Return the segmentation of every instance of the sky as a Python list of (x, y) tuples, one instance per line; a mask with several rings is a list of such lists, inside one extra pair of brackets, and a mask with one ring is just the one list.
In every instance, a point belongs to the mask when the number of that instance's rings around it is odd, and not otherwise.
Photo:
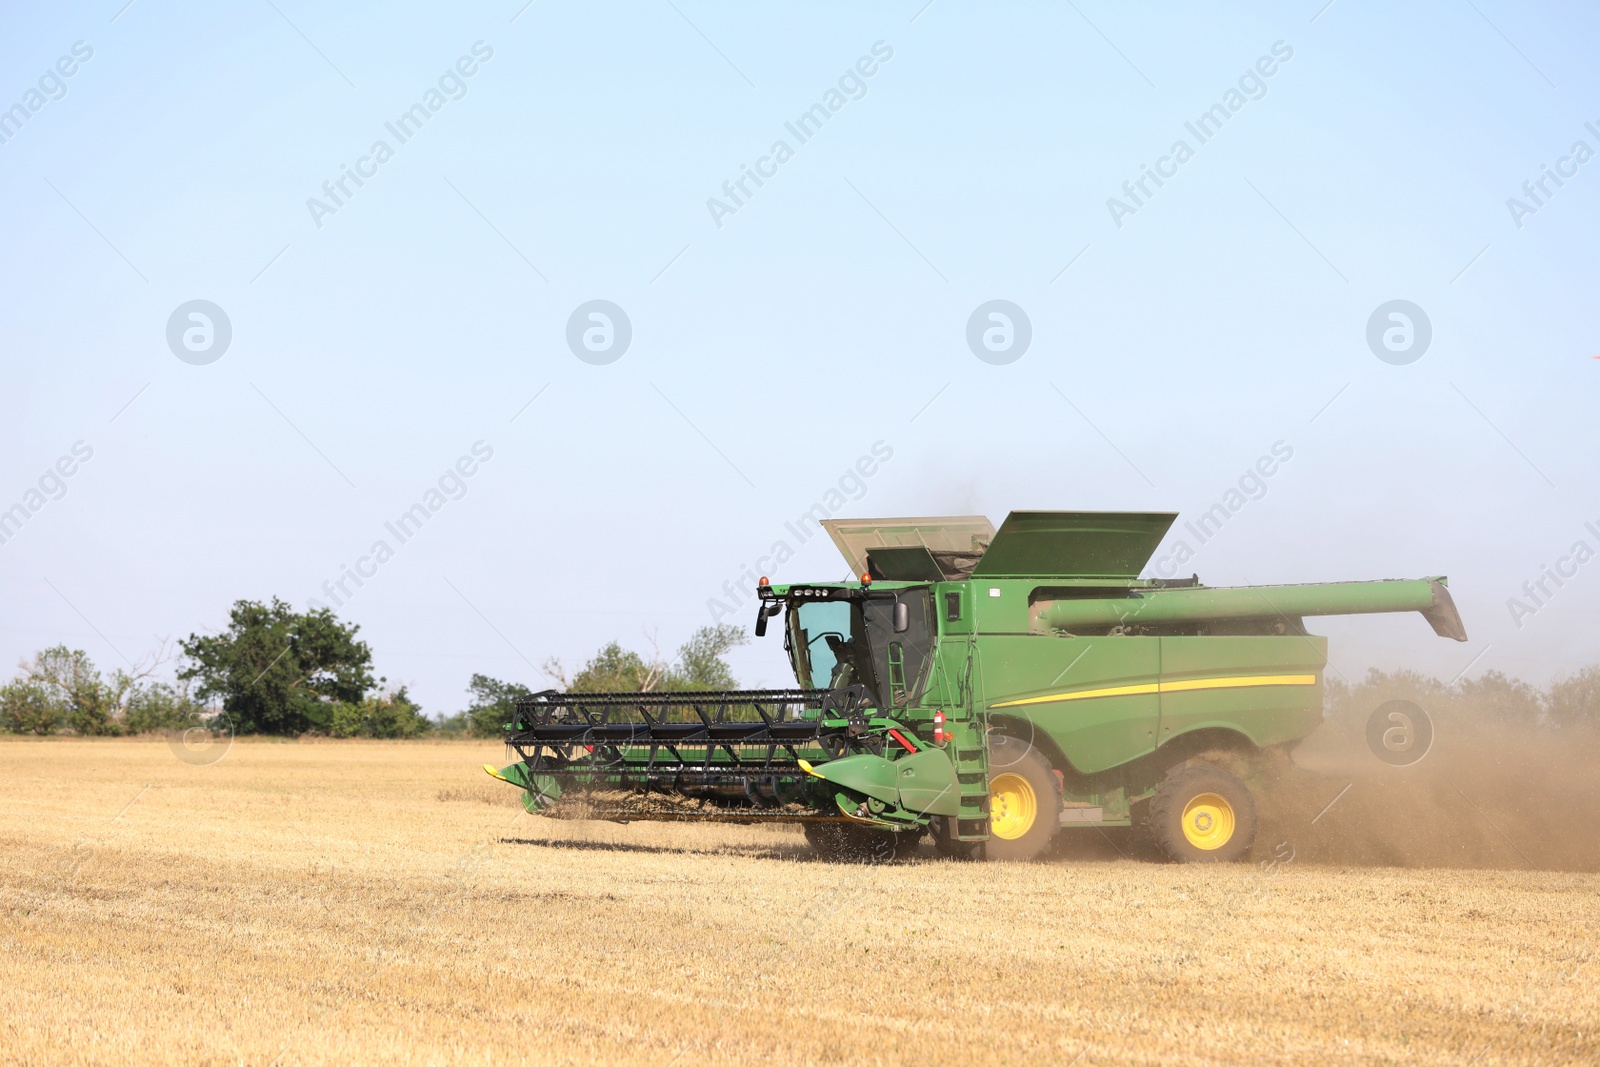
[[(1600, 511), (1592, 416), (1600, 367), (1594, 242), (1600, 217), (1600, 14), (1579, 4), (1471, 2), (1172, 5), (812, 4), (770, 11), (698, 1), (323, 6), (292, 0), (110, 3), (10, 6), (0, 17), (0, 184), (6, 199), (0, 267), (0, 510), (22, 507), (0, 531), (0, 664), (66, 642), (108, 669), (140, 661), (166, 640), (221, 630), (236, 599), (325, 604), (361, 628), (379, 673), (437, 714), (461, 709), (472, 672), (548, 688), (547, 659), (575, 666), (607, 640), (668, 656), (698, 626), (755, 617), (741, 581), (840, 579), (845, 565), (813, 517), (983, 514), (998, 524), (1011, 509), (1177, 511), (1180, 519), (1150, 565), (1220, 585), (1448, 575), (1471, 641), (1440, 640), (1417, 615), (1316, 620), (1338, 677), (1406, 667), (1448, 679), (1501, 671), (1542, 684), (1600, 660)], [(783, 685), (788, 671), (775, 633), (732, 654), (742, 684)], [(1225, 515), (1203, 542), (1185, 527), (1218, 504)]]

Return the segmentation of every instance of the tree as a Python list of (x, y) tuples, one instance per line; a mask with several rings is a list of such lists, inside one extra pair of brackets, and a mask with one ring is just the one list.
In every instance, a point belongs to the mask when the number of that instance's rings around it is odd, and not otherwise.
[(662, 661), (653, 639), (649, 659), (612, 641), (602, 648), (569, 680), (559, 660), (548, 660), (544, 669), (569, 692), (643, 692), (733, 688), (737, 684), (728, 665), (723, 658), (730, 649), (748, 642), (748, 637), (739, 627), (723, 624), (697, 629), (683, 645), (670, 663)]
[(502, 735), (504, 724), (512, 721), (516, 701), (534, 695), (529, 688), (519, 683), (507, 683), (475, 672), (471, 677), (468, 690), (472, 697), (472, 702), (463, 714), (465, 721), (462, 725), (468, 734), (475, 737), (496, 737)]
[(371, 672), (371, 651), (357, 636), (359, 626), (341, 623), (327, 607), (296, 614), (288, 604), (274, 597), (270, 605), (240, 599), (232, 606), (228, 630), (216, 636), (192, 635), (180, 645), (190, 662), (177, 677), (200, 682), (195, 692), (201, 700), (221, 698), (223, 709), (239, 733), (298, 734), (332, 727), (334, 704), (359, 705), (376, 683)]
[(1591, 666), (1552, 684), (1549, 688), (1546, 703), (1549, 720), (1560, 729), (1600, 726), (1600, 667)]
[(739, 627), (725, 624), (700, 628), (680, 647), (676, 666), (668, 675), (666, 688), (683, 690), (713, 690), (734, 688), (737, 684), (728, 665), (723, 658), (731, 649), (749, 643), (748, 635)]
[[(558, 659), (547, 660), (542, 670), (565, 691), (583, 693), (610, 692), (622, 693), (735, 688), (737, 684), (724, 658), (728, 650), (749, 640), (741, 629), (730, 624), (700, 628), (682, 645), (671, 663), (662, 660), (653, 638), (649, 658), (614, 641), (607, 643), (571, 677)], [(462, 729), (476, 737), (500, 737), (505, 723), (513, 720), (516, 701), (536, 695), (526, 686), (474, 673), (468, 688), (473, 700), (467, 711), (440, 724), (445, 729)]]
[(1459, 681), (1455, 687), (1455, 694), (1462, 703), (1464, 713), (1489, 724), (1524, 727), (1531, 729), (1538, 727), (1542, 709), (1540, 693), (1526, 682), (1505, 676), (1502, 672), (1490, 670), (1477, 679)]
[(155, 652), (128, 671), (116, 670), (104, 677), (84, 651), (55, 645), (18, 664), (22, 676), (0, 688), (0, 731), (45, 734), (66, 730), (81, 736), (113, 735), (197, 724), (202, 709), (189, 700), (187, 690), (145, 680), (162, 664), (170, 659), (164, 639)]
[(664, 672), (664, 666), (655, 655), (648, 662), (638, 653), (622, 647), (618, 641), (611, 641), (592, 656), (568, 683), (558, 661), (553, 660), (546, 664), (546, 670), (564, 683), (564, 688), (570, 692), (648, 692), (656, 689)]
[(119, 670), (104, 678), (85, 652), (58, 645), (35, 654), (32, 660), (18, 664), (23, 676), (0, 690), (0, 721), (15, 732), (48, 733), (65, 729), (82, 736), (111, 735), (123, 732), (123, 720), (129, 705), (144, 691), (143, 680), (165, 659), (161, 651), (130, 672)]
[(61, 725), (80, 735), (105, 735), (119, 732), (118, 714), (122, 701), (135, 683), (132, 678), (119, 671), (108, 685), (85, 652), (57, 645), (36, 654), (31, 662), (24, 661), (20, 666), (27, 681), (42, 687), (61, 712)]
[(60, 728), (66, 717), (66, 703), (51, 687), (21, 677), (0, 688), (0, 729), (13, 733), (44, 735), (52, 733)]

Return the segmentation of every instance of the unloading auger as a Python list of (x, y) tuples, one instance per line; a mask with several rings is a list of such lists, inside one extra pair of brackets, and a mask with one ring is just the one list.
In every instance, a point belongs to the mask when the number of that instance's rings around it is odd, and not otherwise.
[(758, 585), (757, 637), (782, 614), (785, 649), (801, 689), (698, 692), (543, 693), (519, 702), (505, 739), (516, 761), (489, 774), (520, 787), (528, 811), (576, 817), (800, 822), (812, 844), (833, 857), (902, 855), (927, 833), (945, 856), (1030, 859), (1045, 851), (1061, 827), (1138, 826), (1172, 860), (1195, 862), (1239, 859), (1247, 853), (1256, 831), (1256, 802), (1237, 771), (1269, 749), (1291, 747), (1321, 722), (1326, 639), (1305, 630), (1307, 616), (1417, 611), (1444, 637), (1467, 637), (1443, 578), (1227, 588), (1138, 576), (1176, 516), (1168, 513), (1013, 512), (997, 532), (981, 517), (835, 521), (822, 523), (861, 579), (852, 582)]

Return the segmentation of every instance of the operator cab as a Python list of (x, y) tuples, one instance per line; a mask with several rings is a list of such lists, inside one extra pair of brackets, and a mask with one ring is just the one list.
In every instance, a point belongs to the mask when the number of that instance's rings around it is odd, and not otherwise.
[(936, 633), (931, 592), (927, 587), (876, 589), (866, 586), (794, 587), (767, 595), (788, 607), (784, 642), (799, 685), (808, 688), (841, 688), (858, 683), (865, 686), (875, 706), (887, 710), (915, 705), (926, 687)]

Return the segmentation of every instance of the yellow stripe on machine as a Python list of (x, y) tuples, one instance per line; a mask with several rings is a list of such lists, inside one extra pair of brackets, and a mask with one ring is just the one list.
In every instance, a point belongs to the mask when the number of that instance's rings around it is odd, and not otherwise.
[(1275, 686), (1308, 686), (1317, 684), (1317, 674), (1295, 674), (1291, 675), (1266, 675), (1187, 679), (1067, 692), (1000, 702), (989, 706), (993, 709), (1114, 696), (1135, 695), (1215, 689)]
[(991, 709), (1073, 700), (1126, 695), (1152, 694), (1160, 691), (1157, 682), (1047, 695), (1003, 702), (990, 705)]
[(1235, 678), (1207, 678), (1180, 680), (1160, 683), (1160, 692), (1173, 692), (1225, 688), (1271, 686), (1307, 686), (1317, 684), (1317, 674), (1299, 674), (1295, 675), (1276, 675)]

